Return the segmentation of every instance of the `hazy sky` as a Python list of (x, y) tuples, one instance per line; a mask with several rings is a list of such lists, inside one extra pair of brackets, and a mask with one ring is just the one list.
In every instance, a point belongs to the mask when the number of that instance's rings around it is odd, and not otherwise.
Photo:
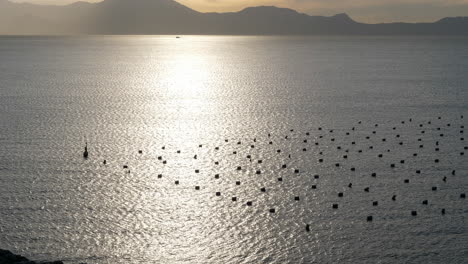
[[(332, 15), (338, 13), (347, 13), (354, 19), (363, 22), (371, 22), (371, 23), (400, 21), (411, 22), (418, 21), (425, 22), (434, 21), (446, 16), (468, 16), (468, 0), (176, 0), (179, 2), (196, 10), (204, 12), (212, 11), (219, 12), (237, 11), (245, 7), (263, 5), (272, 5), (291, 8), (312, 15)], [(17, 2), (23, 2), (55, 4), (65, 4), (78, 1), (76, 0), (11, 0)], [(97, 2), (102, 0), (86, 0), (90, 2)]]

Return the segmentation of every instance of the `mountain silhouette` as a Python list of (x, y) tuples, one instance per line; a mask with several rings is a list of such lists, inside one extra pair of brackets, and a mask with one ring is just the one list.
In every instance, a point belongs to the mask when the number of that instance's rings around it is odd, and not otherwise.
[(97, 3), (79, 2), (64, 6), (38, 5), (26, 3), (13, 3), (6, 0), (0, 0), (0, 34), (154, 34), (215, 34), (238, 35), (468, 35), (468, 17), (445, 18), (432, 23), (394, 23), (368, 24), (356, 22), (346, 14), (339, 14), (329, 17), (303, 14), (291, 9), (269, 6), (249, 7), (238, 12), (220, 13), (200, 13), (172, 0), (106, 0)]

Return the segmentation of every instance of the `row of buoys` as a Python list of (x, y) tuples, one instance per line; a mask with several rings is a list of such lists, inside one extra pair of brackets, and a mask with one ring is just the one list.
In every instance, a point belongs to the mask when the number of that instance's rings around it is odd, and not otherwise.
[[(344, 152), (347, 154), (340, 156), (343, 158), (342, 163), (336, 162), (331, 162), (330, 165), (333, 165), (338, 168), (345, 167), (347, 162), (353, 158), (350, 149), (353, 150), (352, 148), (347, 148), (346, 145), (340, 145), (335, 148), (342, 153)], [(255, 151), (262, 146), (261, 143), (262, 143), (261, 139), (255, 137), (253, 140), (254, 144), (247, 143), (246, 146), (250, 151)], [(311, 140), (309, 139), (298, 139), (290, 135), (285, 135), (284, 139), (290, 142), (296, 139), (305, 144), (309, 144)], [(381, 137), (374, 139), (388, 144), (392, 143), (392, 136), (388, 135)], [(264, 159), (255, 159), (252, 154), (248, 154), (247, 158), (250, 162), (254, 162), (257, 164), (264, 164)], [(330, 129), (327, 131), (335, 136), (328, 139), (332, 142), (337, 142), (341, 139), (338, 138), (339, 132), (335, 133), (334, 129)], [(414, 147), (419, 146), (419, 149), (428, 149), (424, 148), (431, 145), (425, 141), (424, 143), (419, 143)], [(421, 134), (430, 133), (430, 128), (422, 124), (418, 127), (425, 127), (425, 130), (420, 131)], [(303, 173), (303, 171), (298, 169), (292, 169), (293, 174), (307, 175), (307, 173)], [(349, 146), (355, 146), (359, 143), (354, 139), (349, 139), (348, 142)], [(285, 149), (275, 147), (273, 150), (282, 155), (284, 155)], [(398, 131), (394, 138), (406, 138), (402, 132)], [(388, 155), (381, 152), (376, 156), (380, 159), (384, 159)], [(390, 163), (390, 168), (396, 168), (400, 166), (396, 160), (394, 163)], [(379, 149), (379, 145), (372, 145), (368, 146), (368, 150)], [(264, 170), (260, 169), (254, 169), (253, 171), (258, 175), (263, 174)], [(406, 142), (394, 140), (401, 146), (410, 144), (406, 141)], [(346, 200), (344, 192), (338, 192), (338, 197)], [(265, 193), (270, 189), (264, 187), (259, 188), (260, 192)], [(339, 203), (333, 203), (331, 207), (335, 210), (339, 208)], [(286, 164), (281, 164), (278, 169), (285, 169), (289, 166)], [(158, 160), (159, 160), (166, 164), (168, 160), (163, 160), (163, 156), (158, 156)], [(361, 171), (354, 166), (349, 167), (350, 171)], [(374, 220), (374, 216), (369, 215), (366, 220), (370, 222)], [(309, 148), (301, 146), (298, 150), (302, 149), (303, 152), (309, 151)], [(372, 201), (371, 206), (379, 206), (379, 201)], [(214, 179), (220, 179), (220, 173), (214, 173)], [(364, 188), (364, 192), (370, 192), (371, 185)], [(249, 206), (253, 206), (253, 201), (247, 201), (245, 205)], [(444, 133), (438, 133), (439, 138), (443, 138), (447, 135)], [(231, 152), (233, 155), (237, 155), (240, 151), (236, 149)], [(377, 173), (375, 172), (370, 173), (372, 178), (377, 178)], [(436, 191), (440, 188), (437, 186), (432, 186), (431, 191)], [(194, 154), (193, 159), (198, 160), (200, 153)], [(321, 157), (317, 161), (324, 164), (325, 158)], [(407, 164), (405, 159), (400, 159), (399, 164)], [(276, 208), (270, 208), (269, 213), (276, 213)], [(299, 201), (301, 200), (300, 196), (293, 196), (295, 201)], [(434, 163), (441, 163), (440, 159), (437, 158), (433, 159)], [(428, 205), (428, 199), (422, 201), (422, 205)], [(244, 168), (241, 166), (235, 167), (237, 171), (240, 171)], [(395, 194), (390, 198), (394, 201), (396, 201), (397, 196)], [(310, 232), (310, 225), (306, 224), (306, 231)], [(282, 182), (284, 177), (277, 177), (278, 182)], [(201, 186), (196, 185), (194, 190), (201, 190)], [(462, 199), (466, 197), (465, 192), (459, 195)], [(311, 185), (311, 189), (317, 189), (317, 184)], [(417, 211), (411, 211), (411, 215), (415, 216), (417, 215)], [(379, 131), (373, 129), (372, 134), (376, 135)], [(316, 146), (320, 146), (320, 141), (313, 142)], [(404, 183), (408, 184), (411, 181), (408, 179), (404, 179)], [(235, 196), (231, 198), (232, 201), (236, 201), (239, 199)], [(443, 182), (447, 182), (447, 176), (442, 177)], [(178, 179), (173, 182), (177, 185), (181, 184)], [(349, 183), (347, 188), (352, 188), (354, 183)], [(420, 174), (422, 169), (415, 170), (416, 174)], [(215, 192), (215, 196), (221, 196), (221, 192)], [(315, 174), (313, 179), (319, 179), (319, 175)], [(181, 154), (184, 150), (177, 150), (176, 153)], [(129, 173), (128, 165), (123, 165), (123, 169), (128, 169)], [(241, 181), (235, 181), (236, 185), (241, 185)], [(350, 132), (346, 130), (345, 135), (350, 136)], [(273, 141), (269, 140), (268, 144), (273, 146)], [(219, 150), (222, 148), (216, 145), (215, 150)], [(356, 127), (352, 127), (351, 131), (357, 131)], [(369, 136), (365, 136), (365, 137), (368, 141), (372, 138)], [(241, 145), (243, 141), (237, 141), (237, 145)], [(440, 148), (434, 148), (435, 152), (439, 152)], [(358, 149), (357, 152), (362, 153), (364, 149)], [(143, 150), (138, 150), (138, 154), (143, 154)], [(417, 157), (419, 153), (413, 153), (413, 157)], [(195, 173), (200, 173), (200, 169), (195, 169)], [(439, 146), (440, 142), (436, 140), (435, 145)], [(324, 138), (323, 134), (318, 136), (319, 139)], [(203, 144), (198, 144), (199, 148), (203, 148)], [(220, 161), (215, 161), (214, 164), (219, 165)], [(445, 209), (441, 209), (441, 213), (445, 214)], [(268, 133), (268, 138), (271, 138), (272, 133)], [(310, 132), (306, 132), (307, 137), (311, 135)], [(230, 142), (229, 139), (224, 139), (226, 143)], [(323, 131), (322, 127), (319, 127), (318, 131)], [(393, 131), (397, 131), (397, 127), (393, 127)], [(418, 138), (417, 141), (422, 142), (422, 138)], [(323, 155), (323, 151), (319, 151), (319, 155)], [(460, 152), (460, 156), (464, 156), (464, 152)], [(107, 164), (107, 160), (103, 160), (103, 164)], [(162, 178), (162, 174), (158, 174), (158, 178)], [(291, 159), (291, 154), (287, 154), (288, 158)], [(374, 127), (380, 127), (379, 124), (375, 124)], [(452, 170), (452, 175), (455, 175), (455, 170)], [(460, 130), (460, 134), (464, 134), (464, 131)], [(387, 153), (391, 152), (391, 150), (387, 148)], [(431, 120), (426, 124), (431, 125)], [(451, 124), (447, 124), (447, 127), (451, 127)], [(161, 149), (166, 150), (165, 145)], [(436, 129), (440, 132), (440, 127)], [(464, 150), (468, 149), (465, 145)], [(404, 124), (405, 120), (400, 122)], [(290, 132), (295, 131), (292, 128)], [(85, 150), (87, 153), (87, 144)], [(412, 122), (411, 118), (408, 122)], [(359, 121), (359, 125), (363, 122)], [(461, 126), (463, 130), (464, 126)]]

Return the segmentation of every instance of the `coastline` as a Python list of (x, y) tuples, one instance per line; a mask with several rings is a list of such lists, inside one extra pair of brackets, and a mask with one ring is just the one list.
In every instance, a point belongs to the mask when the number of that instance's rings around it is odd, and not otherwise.
[(23, 256), (15, 254), (8, 250), (0, 249), (0, 263), (3, 264), (63, 264), (63, 262), (62, 261), (42, 262), (38, 262), (30, 260)]

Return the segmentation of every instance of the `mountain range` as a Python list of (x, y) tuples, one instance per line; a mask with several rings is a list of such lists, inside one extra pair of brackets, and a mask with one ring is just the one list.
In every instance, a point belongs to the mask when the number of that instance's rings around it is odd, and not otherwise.
[(0, 34), (31, 35), (117, 34), (169, 34), (180, 35), (184, 34), (243, 35), (468, 35), (468, 17), (459, 17), (445, 18), (432, 23), (394, 23), (368, 24), (356, 22), (346, 14), (338, 14), (330, 17), (320, 16), (312, 16), (289, 9), (269, 6), (250, 7), (238, 12), (222, 13), (200, 13), (172, 0), (106, 0), (97, 3), (79, 2), (64, 6), (38, 5), (27, 3), (14, 3), (7, 0), (0, 0)]

